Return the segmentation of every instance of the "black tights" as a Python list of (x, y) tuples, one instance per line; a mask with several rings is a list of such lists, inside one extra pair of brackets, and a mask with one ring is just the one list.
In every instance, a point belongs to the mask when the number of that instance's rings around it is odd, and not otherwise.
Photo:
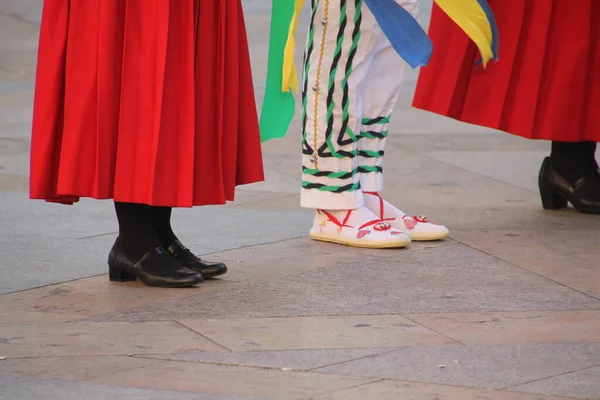
[(127, 257), (134, 261), (141, 259), (146, 253), (158, 247), (168, 248), (177, 238), (171, 228), (171, 207), (158, 207), (131, 203), (115, 202), (115, 209), (118, 221), (120, 242), (123, 251)]
[(598, 167), (595, 160), (596, 142), (559, 142), (553, 141), (551, 147), (551, 153), (550, 157), (552, 161), (553, 166), (559, 174), (569, 182), (573, 183), (593, 169)]

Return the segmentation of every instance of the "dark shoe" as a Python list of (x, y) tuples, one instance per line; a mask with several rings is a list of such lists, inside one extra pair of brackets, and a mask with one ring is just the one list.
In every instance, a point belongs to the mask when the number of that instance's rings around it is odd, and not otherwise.
[(538, 182), (543, 208), (556, 210), (567, 206), (568, 201), (578, 210), (584, 213), (600, 214), (600, 173), (596, 170), (591, 170), (582, 177), (573, 183), (570, 183), (556, 172), (552, 165), (549, 156), (543, 161), (539, 176)]
[(165, 250), (183, 266), (193, 271), (199, 272), (205, 279), (209, 279), (227, 273), (227, 267), (224, 263), (205, 261), (195, 255), (178, 240), (177, 240)]
[(118, 238), (109, 254), (108, 262), (109, 266), (109, 280), (118, 282), (133, 281), (138, 279), (149, 286), (172, 287), (189, 287), (204, 281), (201, 275), (182, 266), (175, 260), (162, 248), (157, 248), (149, 252), (136, 263), (128, 259), (119, 246), (119, 240)]

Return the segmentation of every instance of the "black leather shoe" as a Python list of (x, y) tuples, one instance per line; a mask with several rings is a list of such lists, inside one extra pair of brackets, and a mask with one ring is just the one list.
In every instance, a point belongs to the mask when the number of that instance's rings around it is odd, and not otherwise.
[(133, 281), (138, 279), (149, 286), (170, 287), (188, 287), (193, 286), (203, 281), (203, 276), (182, 266), (162, 248), (157, 248), (149, 252), (136, 263), (133, 262), (124, 254), (119, 245), (118, 237), (110, 252), (108, 258), (109, 272), (109, 280), (118, 282)]
[(571, 183), (558, 174), (552, 166), (550, 158), (548, 157), (543, 161), (539, 176), (538, 182), (543, 208), (556, 210), (565, 207), (569, 201), (577, 210), (585, 213), (600, 214), (600, 173), (596, 170), (592, 170), (575, 182)]
[(193, 271), (199, 272), (205, 279), (209, 279), (227, 273), (227, 267), (224, 263), (205, 261), (195, 255), (178, 240), (177, 240), (165, 250), (183, 266)]

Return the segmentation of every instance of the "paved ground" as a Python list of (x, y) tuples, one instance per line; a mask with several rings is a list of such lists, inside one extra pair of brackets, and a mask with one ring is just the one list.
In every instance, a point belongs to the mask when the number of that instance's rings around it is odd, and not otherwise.
[[(176, 226), (191, 248), (229, 263), (232, 271), (225, 278), (188, 290), (151, 289), (139, 284), (109, 284), (104, 261), (116, 229), (110, 202), (87, 201), (71, 208), (26, 200), (32, 88), (41, 0), (0, 0), (0, 294), (0, 399), (208, 399), (232, 399), (519, 400), (600, 399), (600, 219), (571, 211), (549, 212), (541, 211), (535, 184), (537, 170), (548, 146), (446, 120), (409, 108), (416, 75), (410, 72), (394, 121), (387, 164), (386, 196), (414, 215), (423, 212), (451, 227), (451, 239), (435, 244), (416, 244), (402, 251), (367, 251), (312, 242), (305, 237), (312, 215), (298, 208), (299, 163), (297, 127), (287, 138), (264, 145), (268, 182), (241, 189), (235, 205), (176, 212)], [(258, 97), (262, 97), (268, 30), (268, 0), (245, 0)]]

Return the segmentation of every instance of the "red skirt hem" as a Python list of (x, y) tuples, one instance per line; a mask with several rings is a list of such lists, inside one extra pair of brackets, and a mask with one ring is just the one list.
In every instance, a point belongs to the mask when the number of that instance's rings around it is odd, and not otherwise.
[(70, 204), (84, 197), (163, 206), (184, 207), (224, 203), (234, 199), (236, 186), (264, 180), (258, 122), (244, 19), (240, 0), (113, 0), (99, 1), (77, 0), (45, 0), (42, 18), (34, 108), (31, 156), (30, 198)]
[[(29, 200), (42, 200), (49, 203), (68, 205), (73, 205), (79, 202), (83, 198), (88, 198), (96, 200), (111, 200), (117, 202), (124, 202), (138, 204), (145, 204), (151, 206), (166, 207), (191, 208), (197, 206), (210, 206), (223, 205), (235, 201), (235, 195), (221, 199), (206, 199), (204, 203), (200, 204), (179, 204), (175, 205), (168, 202), (164, 203), (158, 200), (158, 202), (136, 201), (132, 201), (131, 198), (120, 198), (112, 196), (103, 197), (83, 194), (72, 194), (68, 195), (56, 195), (51, 198), (43, 197), (34, 197), (30, 194)], [(243, 183), (237, 183), (236, 187), (242, 186), (263, 181), (263, 178)]]
[(460, 29), (436, 5), (433, 11), (429, 34), (434, 44), (434, 53), (428, 66), (421, 70), (413, 102), (413, 107), (453, 118), (460, 121), (504, 131), (524, 138), (572, 142), (589, 141), (600, 142), (600, 115), (597, 111), (600, 100), (600, 28), (600, 2), (589, 0), (572, 1), (568, 0), (488, 0), (496, 16), (500, 35), (500, 60), (496, 63), (491, 62), (485, 70), (475, 64), (479, 56), (476, 47)]

